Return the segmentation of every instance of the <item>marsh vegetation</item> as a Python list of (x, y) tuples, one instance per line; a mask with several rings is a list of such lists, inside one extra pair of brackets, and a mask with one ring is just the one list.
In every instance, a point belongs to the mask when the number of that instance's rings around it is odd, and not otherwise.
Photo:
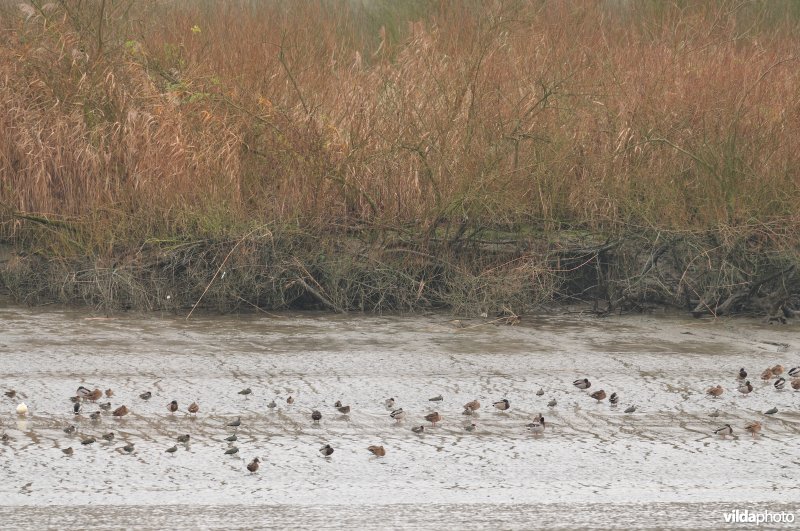
[(800, 8), (792, 1), (712, 2), (628, 2), (414, 1), (220, 2), (33, 0), (0, 5), (0, 238), (14, 251), (0, 270), (0, 282), (18, 301), (84, 303), (103, 308), (174, 309), (312, 308), (378, 311), (447, 308), (460, 313), (511, 316), (547, 301), (595, 301), (599, 312), (667, 304), (705, 313), (753, 312), (783, 319), (797, 302), (800, 106), (798, 101)]

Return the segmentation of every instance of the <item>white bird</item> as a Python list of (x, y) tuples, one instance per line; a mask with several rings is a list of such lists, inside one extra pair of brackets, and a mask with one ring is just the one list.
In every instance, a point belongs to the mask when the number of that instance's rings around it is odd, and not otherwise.
[(732, 428), (729, 423), (725, 425), (715, 430), (714, 429), (714, 433), (719, 435), (723, 438), (727, 436), (732, 435)]
[(19, 416), (26, 416), (28, 412), (28, 408), (26, 404), (24, 402), (22, 403), (21, 403), (17, 406), (16, 411)]
[(404, 412), (402, 408), (395, 410), (390, 413), (390, 417), (399, 422), (406, 418), (406, 412)]

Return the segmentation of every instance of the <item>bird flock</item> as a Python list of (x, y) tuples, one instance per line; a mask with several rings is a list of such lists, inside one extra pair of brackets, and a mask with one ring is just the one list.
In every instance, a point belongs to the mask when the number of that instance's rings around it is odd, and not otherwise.
[[(72, 411), (77, 419), (90, 405), (99, 408), (88, 415), (94, 424), (101, 419), (103, 412), (110, 413), (112, 417), (119, 419), (131, 413), (129, 407), (123, 403), (112, 410), (113, 389), (103, 391), (99, 388), (91, 389), (81, 385), (69, 399), (73, 403)], [(107, 444), (113, 444), (116, 439), (116, 432), (110, 431), (97, 435), (79, 435), (75, 424), (68, 423), (62, 430), (69, 437), (78, 436), (81, 446), (88, 446), (98, 442), (98, 437)], [(765, 383), (771, 383), (776, 392), (784, 390), (788, 384), (783, 366), (779, 364), (762, 371), (760, 378)], [(462, 415), (469, 417), (463, 427), (466, 432), (474, 432), (478, 426), (473, 420), (482, 405), (477, 398), (463, 405)], [(394, 397), (383, 400), (383, 405), (389, 412), (389, 418), (399, 424), (409, 418), (409, 412), (398, 406)], [(236, 455), (240, 452), (236, 444), (238, 437), (235, 430), (242, 425), (241, 416), (225, 424), (225, 428), (233, 428), (234, 432), (223, 439), (229, 444), (224, 455)], [(736, 375), (737, 382), (736, 389), (741, 395), (746, 396), (755, 391), (745, 368), (741, 368)], [(616, 408), (620, 400), (619, 394), (613, 391), (609, 396), (603, 388), (587, 394), (589, 398), (601, 403), (607, 399), (612, 408)], [(547, 426), (544, 415), (537, 413), (525, 427), (536, 437), (544, 435)], [(795, 391), (800, 390), (800, 367), (793, 367), (786, 372), (789, 387)], [(192, 434), (181, 434), (176, 437), (173, 445), (164, 450), (169, 454), (175, 454), (179, 449), (178, 444), (188, 447)], [(430, 423), (430, 429), (444, 421), (444, 416), (437, 410), (419, 417)], [(762, 423), (753, 419), (742, 428), (754, 437), (762, 430)], [(734, 428), (728, 422), (712, 431), (722, 438), (734, 435)], [(506, 397), (492, 403), (492, 407), (499, 412), (505, 412), (511, 409), (511, 403)], [(721, 397), (727, 390), (718, 384), (708, 388), (705, 393), (713, 399)], [(366, 450), (375, 457), (380, 458), (386, 456), (386, 448), (382, 445), (369, 445)], [(579, 378), (572, 383), (577, 390), (587, 391), (593, 386), (589, 378)], [(120, 453), (131, 454), (137, 450), (133, 441), (123, 441), (123, 445), (117, 448)], [(352, 407), (337, 400), (333, 405), (334, 410), (343, 415), (349, 415)], [(245, 466), (250, 473), (257, 473), (262, 459), (256, 456)], [(180, 409), (178, 400), (173, 399), (166, 404), (166, 411), (174, 416)], [(326, 458), (331, 458), (335, 449), (327, 442), (318, 451)], [(23, 401), (16, 406), (16, 414), (22, 418), (29, 414), (29, 408)], [(201, 411), (198, 402), (194, 401), (186, 409), (186, 413), (195, 416)], [(311, 422), (317, 424), (323, 419), (321, 410), (313, 409), (310, 415)], [(414, 434), (423, 434), (427, 428), (425, 424), (416, 424), (410, 428)], [(137, 395), (141, 401), (148, 401), (154, 396), (150, 390)], [(72, 456), (76, 450), (71, 446), (61, 450), (64, 455)], [(9, 390), (4, 393), (9, 400), (17, 398), (16, 390)], [(248, 387), (237, 393), (246, 398), (254, 392)], [(442, 403), (444, 398), (441, 394), (427, 400), (433, 403)], [(763, 413), (767, 415), (775, 415), (779, 410), (775, 406)], [(274, 398), (266, 407), (272, 411), (278, 406)], [(635, 404), (624, 409), (625, 414), (637, 411)], [(8, 443), (12, 438), (3, 432), (1, 439), (3, 443)], [(548, 408), (555, 408), (558, 404), (554, 398), (547, 403)], [(290, 395), (285, 402), (290, 407), (296, 400)], [(538, 389), (535, 394), (540, 397), (545, 394), (544, 389)], [(720, 416), (716, 410), (711, 417)], [(98, 402), (105, 398), (106, 402)]]
[[(768, 383), (774, 379), (773, 386), (776, 391), (782, 391), (786, 386), (787, 379), (782, 376), (784, 373), (784, 368), (780, 363), (771, 367), (766, 368), (761, 374), (760, 378), (764, 383)], [(748, 373), (745, 368), (740, 368), (737, 377), (739, 383), (736, 390), (743, 395), (746, 396), (754, 391), (754, 387), (748, 378)], [(800, 367), (795, 367), (790, 369), (786, 374), (791, 378), (790, 385), (793, 390), (800, 390)], [(754, 420), (746, 424), (743, 429), (754, 437), (762, 430), (762, 426), (761, 422)], [(724, 438), (728, 436), (733, 435), (734, 431), (730, 424), (725, 424), (714, 430), (714, 433)], [(719, 384), (706, 389), (706, 393), (713, 398), (719, 398), (726, 390)], [(764, 412), (765, 415), (775, 415), (778, 411), (776, 406)]]

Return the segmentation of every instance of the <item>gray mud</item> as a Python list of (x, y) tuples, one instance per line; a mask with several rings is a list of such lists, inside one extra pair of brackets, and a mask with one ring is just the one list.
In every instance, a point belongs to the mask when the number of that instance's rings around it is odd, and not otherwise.
[[(667, 528), (725, 527), (722, 513), (735, 509), (799, 511), (800, 392), (776, 389), (758, 379), (762, 369), (781, 363), (787, 368), (800, 365), (800, 342), (795, 325), (771, 326), (749, 319), (693, 320), (675, 316), (634, 316), (600, 319), (578, 315), (527, 317), (517, 326), (496, 326), (479, 320), (455, 322), (443, 317), (399, 317), (299, 315), (176, 318), (126, 315), (101, 319), (82, 312), (0, 309), (0, 385), (19, 394), (13, 401), (0, 394), (1, 430), (12, 438), (0, 447), (0, 527), (21, 528), (106, 526), (136, 528), (259, 527), (532, 528), (640, 527)], [(113, 408), (125, 403), (133, 413), (119, 420), (104, 411), (99, 422), (88, 417), (98, 407), (87, 402), (77, 418), (68, 399), (79, 385), (114, 389)], [(593, 382), (590, 392), (601, 388), (621, 395), (619, 407), (596, 402), (570, 384), (584, 375)], [(224, 455), (232, 429), (224, 425), (241, 415), (237, 456)], [(738, 368), (746, 367), (756, 390), (746, 397), (736, 392)], [(545, 435), (535, 438), (524, 426), (540, 411), (548, 421)], [(399, 424), (392, 420), (383, 402), (393, 396), (409, 417)], [(477, 398), (483, 405), (475, 417), (462, 416), (462, 404)], [(763, 432), (754, 439), (742, 429), (751, 419), (763, 422)], [(734, 426), (734, 437), (719, 439), (712, 431), (726, 422)], [(436, 408), (445, 420), (434, 429), (422, 418)], [(192, 437), (172, 455), (164, 452), (184, 432)], [(257, 475), (249, 474), (244, 467), (256, 455), (264, 461)], [(718, 400), (707, 396), (704, 390), (719, 383), (727, 390)], [(490, 404), (505, 397), (512, 403), (509, 412), (494, 411)], [(13, 412), (21, 399), (31, 408), (29, 416), (21, 420)], [(384, 444), (387, 457), (374, 459), (365, 447)], [(196, 399), (202, 408), (196, 418), (186, 414), (186, 406)], [(332, 406), (339, 399), (353, 410), (343, 417)], [(324, 442), (336, 451), (328, 460), (317, 453)], [(136, 443), (132, 456), (119, 451), (126, 441)], [(309, 419), (313, 408), (324, 413), (318, 426)], [(99, 443), (82, 447), (80, 437), (97, 436)], [(172, 398), (180, 404), (176, 416), (165, 409)], [(99, 438), (111, 430), (117, 438), (110, 445)], [(409, 429), (422, 423), (428, 427), (420, 437)], [(68, 423), (77, 425), (76, 436), (61, 431)], [(473, 433), (463, 430), (466, 421), (478, 424)], [(148, 402), (137, 397), (149, 389), (154, 395)], [(248, 398), (236, 393), (247, 386), (254, 391)], [(60, 450), (70, 445), (76, 452), (68, 458)], [(772, 417), (762, 413), (773, 406), (780, 410)], [(634, 414), (623, 413), (630, 404), (638, 407)], [(443, 402), (427, 401), (441, 393)]]

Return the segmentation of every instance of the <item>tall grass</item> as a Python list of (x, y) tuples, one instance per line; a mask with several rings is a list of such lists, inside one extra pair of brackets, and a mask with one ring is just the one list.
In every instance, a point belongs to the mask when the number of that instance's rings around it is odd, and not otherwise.
[(142, 242), (243, 234), (256, 225), (296, 226), (311, 232), (408, 228), (430, 238), (471, 229), (574, 226), (609, 232), (636, 226), (657, 230), (695, 231), (762, 224), (797, 225), (800, 198), (800, 13), (793, 1), (698, 2), (601, 0), (585, 2), (358, 0), (185, 2), (164, 0), (33, 1), (0, 4), (0, 238), (37, 237), (35, 244), (59, 247), (59, 252), (113, 254)]

